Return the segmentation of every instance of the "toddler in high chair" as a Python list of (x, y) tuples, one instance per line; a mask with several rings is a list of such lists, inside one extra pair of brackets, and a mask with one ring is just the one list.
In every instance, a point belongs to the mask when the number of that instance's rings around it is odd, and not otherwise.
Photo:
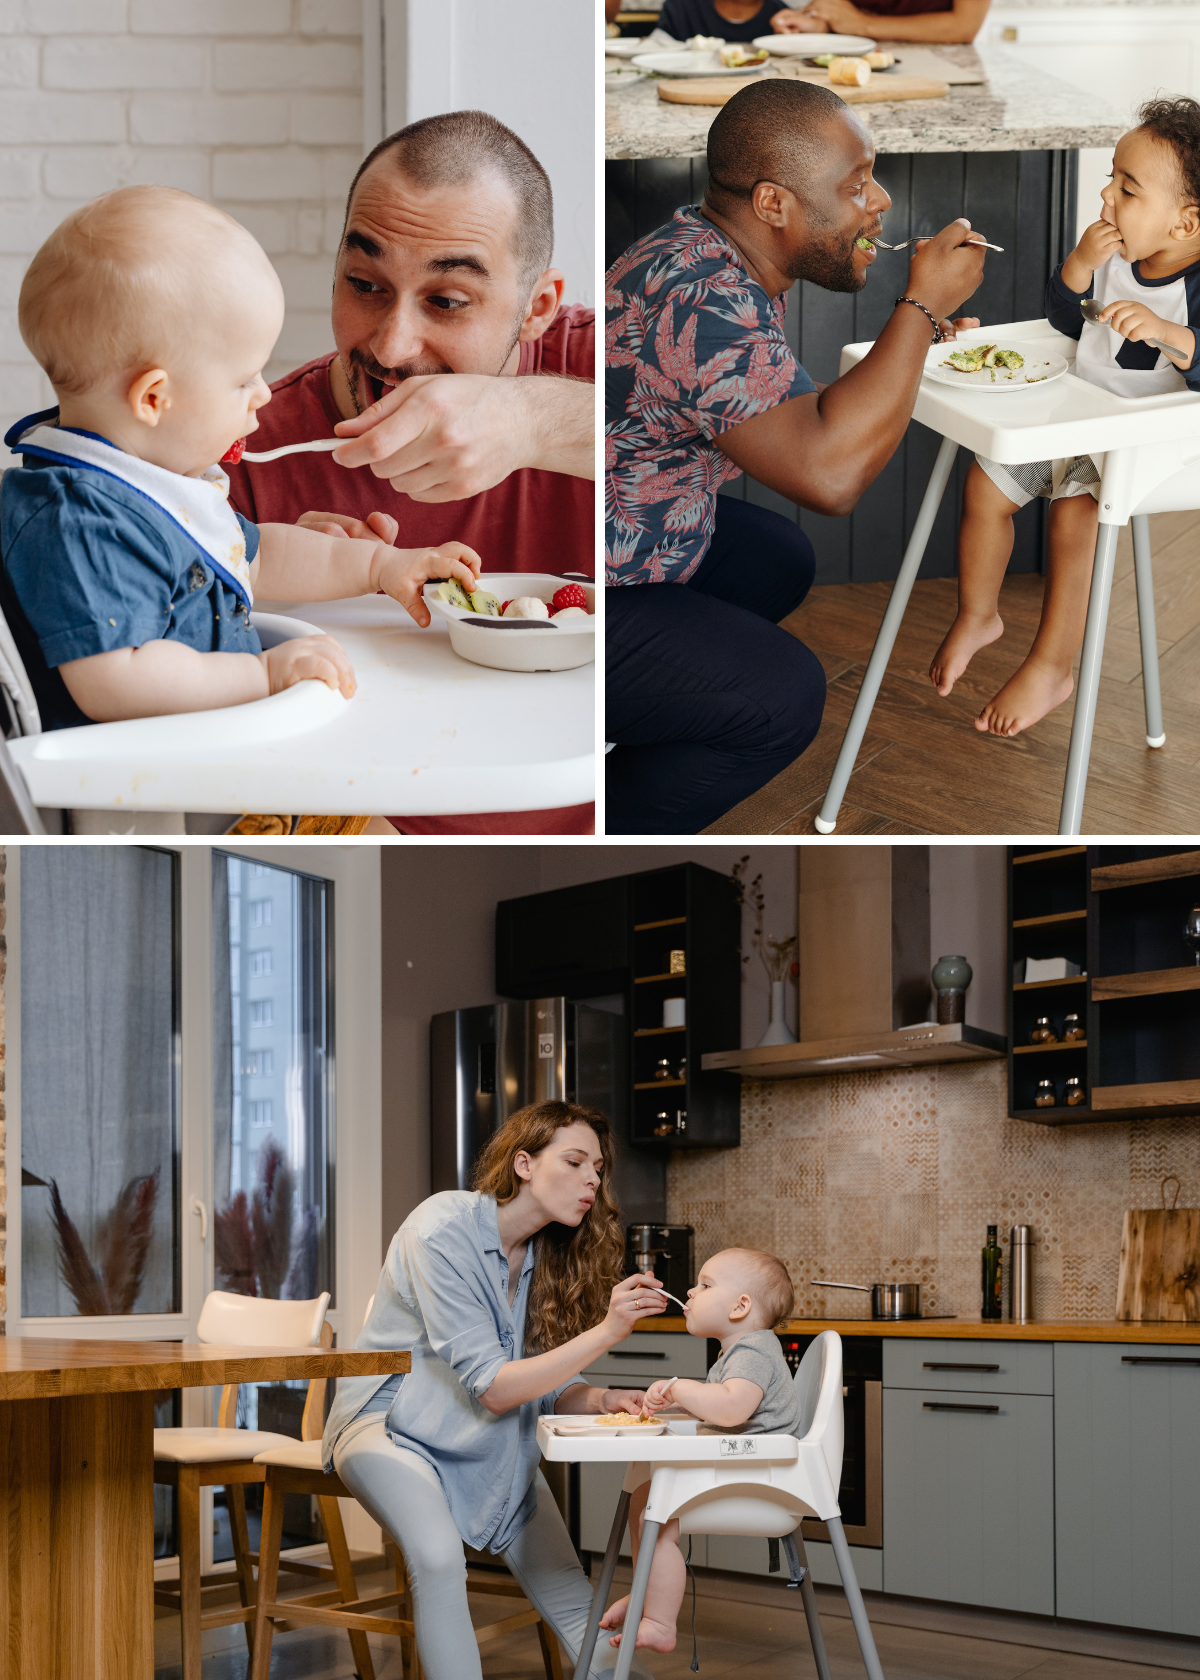
[[(677, 1377), (655, 1382), (646, 1393), (644, 1409), (653, 1413), (671, 1405), (702, 1421), (699, 1433), (796, 1433), (801, 1419), (794, 1381), (772, 1327), (792, 1313), (795, 1293), (787, 1270), (779, 1259), (760, 1251), (737, 1248), (718, 1252), (701, 1267), (695, 1287), (688, 1292), (687, 1328), (690, 1335), (719, 1340), (720, 1353), (705, 1382)], [(676, 1624), (686, 1585), (686, 1567), (678, 1545), (680, 1524), (674, 1518), (660, 1528), (635, 1645), (669, 1653), (676, 1643)], [(629, 1520), (636, 1562), (650, 1487), (648, 1480), (631, 1497)], [(628, 1608), (628, 1594), (609, 1608), (599, 1624), (604, 1629), (622, 1629)], [(620, 1645), (621, 1633), (615, 1633), (609, 1644)]]
[(263, 651), (249, 616), (254, 594), (302, 602), (386, 591), (420, 623), (430, 622), (420, 591), (426, 579), (453, 577), (473, 589), (480, 557), (460, 543), (408, 550), (282, 525), (254, 526), (230, 508), (221, 458), (257, 427), (256, 411), (271, 399), (262, 373), (282, 326), (285, 305), (279, 280), (256, 240), (232, 218), (188, 194), (164, 187), (133, 187), (111, 192), (68, 217), (34, 257), (20, 291), (21, 335), (55, 387), (59, 407), (17, 422), (4, 440), (23, 461), (0, 480), (0, 601), (33, 685), (44, 729), (229, 706), (265, 697), (312, 677), (352, 697), (356, 679), (342, 647), (328, 635), (302, 637)]
[[(1189, 98), (1151, 100), (1139, 111), (1139, 125), (1118, 141), (1100, 215), (1049, 281), (1046, 316), (1060, 332), (1080, 340), (1074, 374), (1119, 396), (1135, 398), (1200, 388), (1196, 333), (1200, 325), (1200, 104)], [(1060, 462), (1002, 465), (977, 456), (966, 483), (959, 541), (959, 604), (957, 617), (932, 662), (929, 674), (939, 694), (947, 696), (977, 650), (1002, 636), (998, 594), (1013, 547), (1013, 513), (1038, 496), (1050, 499), (1047, 573), (1040, 623), (1028, 657), (974, 721), (978, 730), (1009, 738), (1034, 724), (1071, 695), (1073, 662), (1084, 636), (1097, 529), (1100, 471), (1087, 455)], [(1103, 305), (1103, 324), (1086, 322), (1079, 301), (1091, 297)], [(1172, 346), (1170, 355), (1144, 342), (1155, 337)]]

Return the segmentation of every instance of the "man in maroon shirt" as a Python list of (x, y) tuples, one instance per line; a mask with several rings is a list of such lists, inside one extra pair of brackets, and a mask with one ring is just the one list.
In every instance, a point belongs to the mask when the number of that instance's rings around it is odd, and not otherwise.
[[(332, 325), (336, 349), (272, 384), (272, 402), (260, 411), (255, 451), (338, 433), (348, 441), (336, 454), (301, 454), (266, 464), (229, 466), (233, 506), (254, 522), (283, 522), (414, 546), (458, 539), (480, 552), (486, 570), (593, 574), (595, 545), (594, 454), (594, 310), (560, 304), (564, 277), (549, 265), (553, 242), (551, 192), (545, 173), (521, 140), (482, 112), (457, 112), (418, 121), (390, 137), (368, 154), (352, 185), (334, 275)], [(404, 833), (592, 833), (592, 805), (543, 811), (391, 820)]]

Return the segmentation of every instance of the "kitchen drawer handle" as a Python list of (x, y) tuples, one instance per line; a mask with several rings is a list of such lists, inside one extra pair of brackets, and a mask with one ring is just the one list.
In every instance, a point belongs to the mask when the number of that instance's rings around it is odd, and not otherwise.
[(667, 1356), (666, 1352), (646, 1351), (627, 1351), (609, 1350), (609, 1357), (619, 1359), (656, 1360), (665, 1360)]
[(933, 1371), (998, 1373), (1000, 1369), (1000, 1364), (968, 1363), (924, 1362), (922, 1369)]
[(923, 1402), (923, 1409), (931, 1411), (945, 1411), (998, 1414), (1001, 1408), (997, 1405), (984, 1405), (943, 1402)]
[(1200, 1358), (1190, 1357), (1155, 1356), (1122, 1356), (1121, 1363), (1125, 1365), (1138, 1366), (1177, 1366), (1200, 1367)]

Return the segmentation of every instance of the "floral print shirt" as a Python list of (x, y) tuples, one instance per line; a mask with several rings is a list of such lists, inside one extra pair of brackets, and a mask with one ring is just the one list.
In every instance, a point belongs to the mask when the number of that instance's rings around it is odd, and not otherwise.
[(606, 275), (606, 582), (611, 585), (688, 581), (712, 541), (718, 487), (742, 471), (714, 442), (722, 432), (816, 387), (793, 356), (783, 334), (784, 298), (774, 300), (750, 277), (736, 249), (695, 207), (682, 207), (669, 223), (632, 245)]

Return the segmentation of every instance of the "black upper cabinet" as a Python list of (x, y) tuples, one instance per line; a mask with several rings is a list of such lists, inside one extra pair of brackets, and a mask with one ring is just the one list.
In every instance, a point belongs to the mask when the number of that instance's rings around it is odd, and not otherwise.
[(628, 983), (629, 945), (628, 880), (620, 877), (498, 902), (496, 917), (496, 991), (501, 997), (524, 998), (558, 995), (579, 998), (625, 991)]

